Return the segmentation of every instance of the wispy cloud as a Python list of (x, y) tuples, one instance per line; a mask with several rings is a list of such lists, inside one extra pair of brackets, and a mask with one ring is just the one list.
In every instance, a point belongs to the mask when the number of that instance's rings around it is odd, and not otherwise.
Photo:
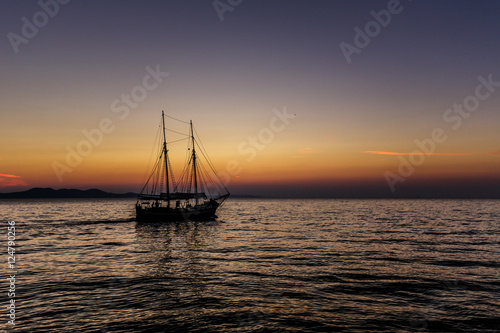
[(290, 157), (296, 158), (299, 157), (305, 157), (306, 155), (317, 154), (321, 152), (321, 150), (309, 147), (306, 147), (302, 148), (297, 151), (298, 155), (291, 155)]
[(500, 155), (500, 150), (498, 151), (496, 151), (490, 152), (490, 155)]
[(0, 177), (11, 178), (20, 178), (22, 177), (14, 175), (8, 174), (0, 174)]
[(4, 174), (0, 173), (0, 188), (3, 187), (22, 186), (26, 186), (27, 184), (22, 180), (20, 176), (9, 174)]
[(406, 153), (398, 152), (378, 151), (362, 151), (361, 153), (371, 154), (378, 155), (394, 155), (398, 156), (401, 155), (421, 155), (442, 156), (465, 156), (472, 155), (474, 154), (468, 153), (428, 153), (420, 152)]
[(305, 148), (303, 148), (299, 149), (299, 153), (304, 154), (310, 154), (316, 151), (312, 148), (308, 147)]

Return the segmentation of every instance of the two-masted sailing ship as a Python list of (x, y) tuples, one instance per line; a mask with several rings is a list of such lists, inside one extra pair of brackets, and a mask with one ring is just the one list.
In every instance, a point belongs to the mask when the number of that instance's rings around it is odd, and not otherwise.
[[(159, 144), (159, 153), (149, 178), (138, 196), (136, 204), (136, 218), (137, 222), (153, 221), (157, 222), (166, 221), (207, 220), (216, 218), (216, 211), (229, 196), (229, 192), (220, 179), (193, 127), (192, 120), (189, 123), (175, 119), (188, 125), (190, 134), (185, 134), (183, 138), (174, 141), (184, 141), (188, 142), (186, 149), (186, 162), (179, 180), (175, 179), (169, 156), (169, 146), (166, 133), (168, 130), (165, 126), (165, 115), (162, 110), (161, 129), (162, 140), (158, 140)], [(202, 155), (197, 155), (198, 150)]]

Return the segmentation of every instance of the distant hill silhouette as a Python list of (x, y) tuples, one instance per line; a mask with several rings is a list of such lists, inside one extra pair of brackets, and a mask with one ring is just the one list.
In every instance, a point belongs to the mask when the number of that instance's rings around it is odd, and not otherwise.
[(101, 190), (97, 189), (82, 190), (74, 189), (61, 189), (57, 190), (50, 188), (33, 188), (26, 191), (18, 192), (4, 193), (0, 193), (0, 199), (12, 199), (35, 198), (128, 198), (137, 197), (137, 193), (127, 192), (129, 193), (120, 194), (105, 192)]
[(251, 199), (259, 199), (266, 198), (261, 196), (256, 195), (244, 194), (232, 194), (231, 193), (230, 198), (234, 198)]

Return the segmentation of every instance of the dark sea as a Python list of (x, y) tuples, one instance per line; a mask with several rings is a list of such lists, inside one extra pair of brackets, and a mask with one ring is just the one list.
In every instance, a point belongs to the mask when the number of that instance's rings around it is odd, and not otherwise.
[(500, 332), (500, 200), (387, 200), (293, 199), (230, 199), (223, 206), (216, 221), (151, 224), (135, 223), (134, 200), (124, 199), (99, 200), (77, 199), (0, 200), (0, 218), (2, 222), (3, 276), (7, 278), (7, 221), (15, 221), (15, 279), (15, 327), (7, 323), (9, 311), (8, 280), (2, 279), (0, 331), (9, 332), (443, 332)]

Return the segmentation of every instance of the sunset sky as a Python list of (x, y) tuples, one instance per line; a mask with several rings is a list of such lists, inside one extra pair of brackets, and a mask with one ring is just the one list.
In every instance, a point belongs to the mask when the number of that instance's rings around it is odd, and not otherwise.
[(230, 193), (276, 196), (381, 197), (436, 196), (500, 197), (500, 2), (448, 0), (332, 1), (241, 0), (199, 1), (119, 1), (43, 0), (39, 1), (3, 1), (0, 6), (0, 28), (3, 36), (0, 45), (0, 192), (12, 192), (37, 187), (99, 189), (115, 192), (138, 192), (146, 180), (150, 158), (162, 109), (171, 117), (193, 122), (217, 170), (225, 173)]

